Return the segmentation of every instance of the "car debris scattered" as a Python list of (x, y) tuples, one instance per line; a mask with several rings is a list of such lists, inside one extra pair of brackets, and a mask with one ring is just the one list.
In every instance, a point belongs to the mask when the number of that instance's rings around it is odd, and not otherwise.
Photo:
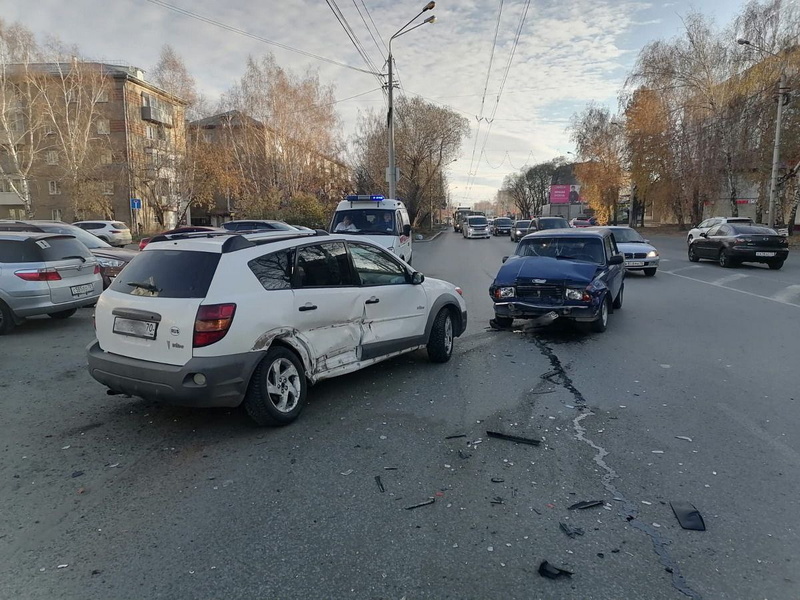
[(705, 531), (706, 529), (703, 517), (695, 507), (691, 503), (684, 501), (671, 501), (670, 505), (679, 523), (683, 529), (701, 531)]
[(539, 565), (538, 571), (541, 576), (552, 579), (557, 579), (563, 577), (571, 577), (572, 572), (552, 565), (545, 560)]
[(347, 476), (353, 473), (353, 469), (348, 469), (347, 471), (341, 472), (341, 475), (346, 476)]
[(693, 441), (691, 437), (685, 436), (675, 436), (676, 439), (684, 440), (685, 441), (691, 442)]
[(82, 476), (84, 473), (84, 471), (74, 471), (71, 476), (72, 478), (76, 478)]
[(498, 496), (494, 498), (489, 502), (494, 505), (504, 504), (504, 500), (503, 498)]
[(494, 477), (490, 479), (492, 483), (503, 483), (505, 479), (499, 478)]
[(585, 509), (597, 506), (603, 505), (603, 501), (599, 500), (590, 500), (588, 501), (581, 501), (574, 504), (568, 507), (569, 510), (574, 510)]
[(422, 507), (434, 504), (435, 502), (435, 497), (430, 497), (429, 500), (423, 502), (418, 504), (406, 507), (406, 510), (413, 510)]
[(398, 467), (384, 467), (384, 470), (391, 471), (398, 470)]
[(445, 438), (443, 439), (450, 440), (450, 439), (465, 438), (466, 436), (466, 434), (455, 434), (453, 435), (445, 436)]
[(375, 480), (381, 493), (385, 493), (385, 489), (380, 476), (375, 476)]
[(541, 440), (511, 435), (493, 431), (488, 431), (487, 429), (486, 434), (489, 437), (513, 442), (518, 443), (530, 445), (537, 446), (541, 443)]
[(568, 524), (563, 522), (559, 522), (559, 526), (562, 531), (569, 537), (574, 539), (577, 536), (583, 536), (585, 532), (582, 528), (578, 527), (573, 527)]

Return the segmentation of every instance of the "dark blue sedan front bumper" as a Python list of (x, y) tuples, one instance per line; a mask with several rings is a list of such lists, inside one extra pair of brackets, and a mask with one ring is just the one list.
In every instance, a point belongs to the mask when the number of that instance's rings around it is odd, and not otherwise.
[(494, 309), (496, 316), (518, 319), (528, 319), (539, 318), (552, 312), (560, 318), (566, 318), (581, 322), (593, 322), (599, 317), (600, 306), (599, 302), (588, 305), (553, 305), (539, 304), (517, 300), (494, 302)]

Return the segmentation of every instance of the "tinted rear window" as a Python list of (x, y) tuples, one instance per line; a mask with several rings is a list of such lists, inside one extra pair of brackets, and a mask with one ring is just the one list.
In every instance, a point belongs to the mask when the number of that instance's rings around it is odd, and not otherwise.
[(111, 223), (112, 228), (124, 230), (130, 229), (128, 227), (125, 223), (119, 222), (115, 222)]
[(39, 248), (44, 262), (59, 261), (79, 257), (86, 259), (94, 258), (85, 245), (73, 237), (50, 237), (33, 242)]
[(117, 292), (135, 295), (171, 298), (205, 298), (220, 258), (221, 254), (178, 250), (159, 250), (144, 252), (132, 260), (115, 279), (110, 288)]
[(736, 234), (742, 234), (769, 235), (778, 235), (776, 231), (767, 227), (759, 226), (752, 226), (735, 224), (730, 226)]
[(542, 219), (539, 221), (540, 229), (548, 229), (569, 228), (568, 222), (564, 219)]
[(41, 262), (41, 257), (37, 247), (32, 242), (22, 241), (18, 241), (0, 240), (0, 263), (18, 263)]
[(516, 227), (521, 228), (526, 228), (530, 225), (530, 221), (517, 221), (516, 223)]

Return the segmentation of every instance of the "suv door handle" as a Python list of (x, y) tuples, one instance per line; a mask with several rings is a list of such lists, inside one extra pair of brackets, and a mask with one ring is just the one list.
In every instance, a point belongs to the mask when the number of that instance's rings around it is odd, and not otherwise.
[(374, 296), (365, 301), (365, 304), (376, 304), (380, 302), (379, 298), (378, 298)]
[(306, 305), (300, 306), (298, 310), (302, 312), (308, 311), (315, 310), (318, 308), (317, 306), (309, 303), (304, 304)]

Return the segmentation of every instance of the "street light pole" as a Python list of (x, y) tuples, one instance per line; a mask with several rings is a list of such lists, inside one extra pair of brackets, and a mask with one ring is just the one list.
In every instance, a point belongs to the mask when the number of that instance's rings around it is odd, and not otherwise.
[[(785, 63), (781, 62), (781, 72), (778, 85), (777, 102), (776, 128), (774, 141), (773, 156), (770, 184), (770, 192), (768, 212), (768, 226), (773, 229), (775, 225), (775, 212), (778, 194), (778, 174), (780, 159), (780, 144), (784, 98), (785, 94), (787, 93), (786, 84)], [(779, 55), (764, 48), (754, 45), (748, 40), (739, 38), (736, 42), (740, 45), (748, 46), (768, 54), (780, 59)]]
[(393, 66), (392, 41), (396, 38), (417, 28), (425, 24), (435, 22), (435, 17), (431, 16), (410, 29), (406, 29), (410, 24), (426, 11), (431, 10), (435, 7), (435, 2), (430, 0), (420, 12), (393, 35), (389, 38), (388, 51), (388, 113), (387, 117), (388, 123), (388, 159), (389, 165), (387, 171), (387, 177), (389, 188), (389, 198), (396, 199), (397, 175), (394, 136), (394, 114), (393, 91), (394, 87)]

